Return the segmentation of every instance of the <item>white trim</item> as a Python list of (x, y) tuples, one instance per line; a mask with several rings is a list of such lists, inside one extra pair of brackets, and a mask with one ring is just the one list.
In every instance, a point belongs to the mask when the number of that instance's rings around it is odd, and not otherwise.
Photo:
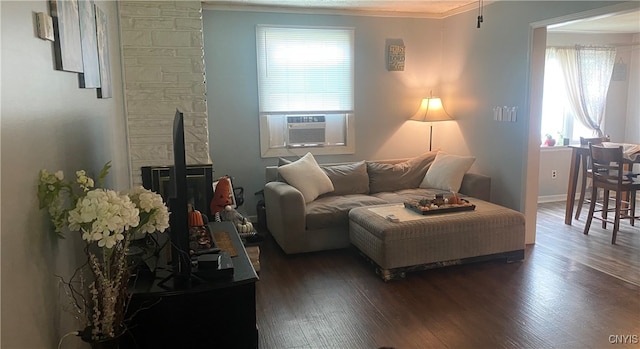
[(589, 18), (619, 13), (627, 12), (631, 10), (637, 10), (639, 6), (637, 1), (628, 1), (625, 2), (581, 12), (565, 15), (531, 23), (530, 26), (533, 28), (547, 27), (552, 28), (554, 25), (563, 24), (574, 21), (578, 21)]
[(538, 196), (538, 200), (537, 201), (538, 203), (542, 203), (557, 202), (566, 201), (567, 195), (565, 194), (555, 194), (557, 195)]
[(564, 151), (569, 152), (573, 150), (568, 146), (565, 146), (559, 145), (561, 146), (540, 146), (540, 152), (566, 152)]

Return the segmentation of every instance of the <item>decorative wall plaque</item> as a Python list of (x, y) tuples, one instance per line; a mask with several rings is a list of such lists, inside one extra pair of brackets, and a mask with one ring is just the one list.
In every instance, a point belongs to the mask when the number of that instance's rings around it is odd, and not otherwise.
[(405, 64), (405, 46), (401, 45), (388, 45), (388, 71), (403, 71)]

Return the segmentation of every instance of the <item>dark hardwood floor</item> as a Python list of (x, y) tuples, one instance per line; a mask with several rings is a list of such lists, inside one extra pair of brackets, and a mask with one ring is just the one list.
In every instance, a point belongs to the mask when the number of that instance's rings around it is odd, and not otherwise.
[(492, 262), (443, 268), (408, 274), (406, 279), (384, 283), (375, 273), (372, 267), (353, 249), (338, 250), (287, 256), (269, 236), (261, 246), (261, 270), (256, 292), (260, 349), (313, 348), (378, 348), (384, 346), (400, 349), (427, 348), (637, 348), (640, 334), (640, 287), (638, 282), (640, 270), (640, 232), (638, 227), (623, 226), (615, 246), (610, 245), (610, 231), (595, 228), (587, 237), (582, 234), (583, 220), (566, 227), (563, 222), (564, 203), (542, 204), (539, 209), (537, 243), (527, 247), (525, 262), (509, 264)]

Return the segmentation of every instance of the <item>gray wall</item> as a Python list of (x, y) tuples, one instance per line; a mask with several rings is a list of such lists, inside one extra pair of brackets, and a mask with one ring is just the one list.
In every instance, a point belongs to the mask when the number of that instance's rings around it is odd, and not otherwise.
[[(441, 21), (425, 19), (408, 19), (353, 16), (287, 14), (205, 10), (203, 15), (210, 133), (211, 156), (216, 176), (229, 175), (234, 176), (234, 184), (244, 186), (246, 202), (244, 209), (250, 216), (255, 214), (255, 193), (264, 186), (264, 166), (277, 164), (277, 158), (260, 158), (255, 45), (255, 25), (260, 24), (342, 26), (355, 28), (355, 70), (356, 152), (349, 156), (317, 156), (318, 162), (327, 162), (406, 157), (417, 155), (428, 150), (428, 125), (407, 121), (431, 89), (438, 93), (438, 78), (441, 65)], [(406, 67), (404, 72), (388, 72), (385, 63), (387, 41), (402, 40), (407, 48)], [(440, 136), (435, 129), (434, 147)]]
[[(106, 185), (117, 190), (128, 188), (130, 183), (123, 104), (116, 3), (112, 1), (95, 1), (108, 17), (109, 47), (113, 90), (113, 99), (97, 99), (95, 89), (79, 89), (77, 74), (54, 70), (53, 44), (36, 36), (35, 12), (49, 12), (47, 1), (1, 1), (1, 68), (2, 73), (1, 134), (1, 176), (2, 180), (1, 201), (2, 329), (0, 347), (5, 348), (56, 348), (62, 335), (70, 331), (78, 330), (79, 326), (63, 308), (67, 306), (69, 299), (59, 293), (57, 274), (68, 278), (73, 270), (83, 262), (77, 256), (82, 253), (79, 237), (55, 240), (44, 211), (38, 210), (37, 191), (38, 172), (43, 168), (54, 171), (62, 168), (67, 178), (73, 178), (77, 169), (85, 169), (95, 174), (109, 159), (114, 163)], [(64, 341), (63, 348), (77, 348), (82, 344), (78, 337), (70, 336)]]
[[(244, 186), (248, 200), (245, 210), (250, 214), (255, 214), (253, 193), (261, 189), (264, 183), (263, 169), (266, 164), (276, 164), (276, 159), (261, 159), (259, 153), (259, 141), (255, 46), (255, 24), (265, 24), (348, 26), (356, 29), (356, 153), (351, 156), (318, 157), (320, 162), (414, 156), (428, 148), (428, 126), (405, 121), (418, 107), (420, 99), (431, 91), (442, 97), (445, 108), (457, 122), (434, 124), (434, 146), (455, 154), (473, 154), (477, 159), (471, 170), (492, 176), (492, 201), (523, 211), (529, 116), (529, 75), (530, 23), (606, 6), (614, 2), (576, 1), (556, 2), (522, 1), (499, 1), (485, 7), (485, 22), (481, 29), (476, 29), (475, 10), (441, 20), (348, 16), (243, 12), (204, 10), (204, 30), (211, 145), (211, 156), (217, 176), (227, 174), (234, 176), (236, 184)], [(405, 72), (387, 72), (384, 65), (385, 42), (395, 39), (402, 39), (408, 51)], [(492, 107), (504, 105), (518, 107), (518, 122), (510, 123), (493, 121)]]
[[(476, 13), (469, 12), (446, 19), (444, 49), (449, 58), (442, 74), (443, 84), (446, 88), (445, 98), (457, 102), (450, 111), (460, 120), (461, 138), (465, 140), (467, 147), (478, 159), (479, 172), (492, 176), (492, 200), (506, 206), (523, 210), (525, 180), (537, 180), (537, 178), (526, 179), (528, 126), (529, 122), (529, 94), (530, 78), (529, 74), (531, 35), (531, 23), (537, 22), (612, 4), (611, 2), (579, 2), (499, 1), (485, 7), (483, 24), (481, 30), (475, 29), (474, 20)], [(492, 107), (505, 105), (518, 107), (518, 121), (514, 123), (492, 121)], [(445, 149), (462, 148), (450, 142), (445, 145)]]
[[(540, 153), (539, 180), (538, 202), (549, 202), (566, 200), (572, 150), (567, 147), (558, 146), (554, 147), (541, 148)], [(552, 179), (552, 171), (556, 171), (557, 177)]]

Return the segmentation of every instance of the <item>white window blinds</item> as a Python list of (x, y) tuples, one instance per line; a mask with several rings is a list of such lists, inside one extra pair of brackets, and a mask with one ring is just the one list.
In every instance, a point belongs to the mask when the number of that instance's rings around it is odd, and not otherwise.
[(274, 27), (261, 25), (256, 28), (259, 96), (259, 109), (261, 114), (279, 114), (331, 112), (338, 113), (349, 113), (353, 111), (354, 69), (354, 29), (343, 28)]

